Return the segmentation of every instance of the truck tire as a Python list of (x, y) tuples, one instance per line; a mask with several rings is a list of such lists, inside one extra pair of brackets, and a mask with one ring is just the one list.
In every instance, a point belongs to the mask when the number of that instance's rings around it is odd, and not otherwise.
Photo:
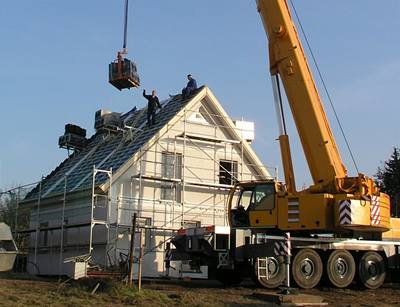
[(368, 289), (376, 289), (380, 287), (384, 283), (386, 275), (386, 266), (383, 257), (379, 253), (370, 251), (363, 254), (358, 263), (358, 279), (361, 285)]
[(232, 286), (239, 285), (242, 281), (243, 280), (240, 274), (237, 270), (221, 269), (217, 269), (216, 272), (216, 279), (221, 283), (226, 286)]
[[(284, 281), (285, 277), (285, 266), (282, 260), (276, 257), (269, 257), (265, 259), (264, 265), (267, 269), (264, 269), (263, 275), (268, 274), (268, 278), (266, 277), (260, 277), (258, 273), (258, 264), (259, 262), (257, 257), (255, 263), (255, 277), (257, 284), (265, 288), (272, 289), (276, 288), (282, 285)], [(267, 270), (267, 272), (264, 271)]]
[(356, 271), (356, 265), (354, 259), (352, 255), (349, 251), (345, 250), (334, 250), (329, 256), (326, 266), (326, 272), (329, 282), (334, 286), (338, 288), (344, 288), (350, 285), (354, 278)]
[(310, 289), (316, 286), (320, 282), (323, 271), (322, 261), (318, 253), (311, 249), (302, 249), (297, 252), (291, 265), (292, 275), (294, 280), (300, 288), (306, 289)]

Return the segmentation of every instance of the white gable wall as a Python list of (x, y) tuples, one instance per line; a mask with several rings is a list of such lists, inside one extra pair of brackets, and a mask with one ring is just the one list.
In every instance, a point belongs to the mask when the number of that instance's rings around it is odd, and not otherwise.
[[(164, 253), (165, 243), (170, 237), (172, 232), (166, 229), (176, 229), (197, 223), (203, 225), (227, 225), (226, 202), (229, 189), (220, 187), (220, 160), (233, 161), (237, 162), (237, 179), (241, 181), (265, 178), (265, 174), (256, 173), (255, 168), (249, 164), (250, 157), (246, 156), (240, 142), (229, 142), (235, 137), (218, 116), (212, 115), (205, 116), (197, 122), (192, 122), (187, 118), (193, 118), (200, 109), (202, 114), (207, 114), (205, 110), (212, 114), (207, 100), (203, 100), (190, 108), (182, 118), (176, 123), (151, 146), (142, 153), (141, 158), (112, 184), (112, 194), (119, 206), (118, 213), (118, 222), (122, 225), (131, 225), (132, 214), (136, 211), (141, 218), (147, 218), (151, 226), (145, 231), (146, 243), (143, 275), (154, 277), (164, 274)], [(174, 157), (181, 156), (182, 165), (180, 177), (176, 174), (167, 178), (171, 179), (182, 179), (182, 183), (177, 180), (170, 182), (161, 180), (165, 166), (162, 155), (167, 152)], [(119, 240), (116, 255), (120, 252), (126, 253), (129, 247), (129, 238), (126, 227), (121, 227)], [(163, 186), (173, 185), (176, 190), (173, 200), (163, 200)], [(116, 219), (117, 210), (112, 210), (112, 221)], [(196, 138), (183, 137), (183, 133)], [(210, 139), (208, 140), (197, 139), (201, 137)], [(193, 184), (202, 182), (203, 186)], [(176, 157), (174, 163), (178, 162)]]

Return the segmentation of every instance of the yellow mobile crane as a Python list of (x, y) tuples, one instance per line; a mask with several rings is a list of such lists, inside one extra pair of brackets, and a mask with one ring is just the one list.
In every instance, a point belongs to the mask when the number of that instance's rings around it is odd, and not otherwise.
[[(285, 253), (285, 233), (290, 232), (292, 261), (290, 269), (295, 283), (302, 288), (312, 288), (318, 284), (324, 271), (331, 283), (337, 287), (347, 287), (356, 278), (367, 288), (379, 288), (384, 281), (388, 270), (399, 267), (400, 236), (398, 231), (399, 219), (390, 218), (390, 196), (380, 192), (373, 179), (361, 173), (356, 177), (350, 177), (342, 161), (319, 94), (309, 66), (286, 0), (257, 0), (257, 8), (268, 37), (269, 63), (280, 130), (279, 139), (285, 178), (285, 184), (271, 180), (267, 181), (237, 183), (230, 193), (228, 202), (229, 222), (231, 228), (229, 248), (218, 248), (215, 244), (219, 235), (215, 229), (194, 232), (189, 235), (183, 231), (172, 241), (177, 250), (175, 260), (184, 259), (182, 253), (196, 259), (196, 263), (202, 262), (215, 269), (217, 278), (232, 282), (252, 272), (261, 285), (271, 288), (281, 285), (285, 278), (285, 267), (282, 257)], [(284, 87), (314, 184), (303, 190), (297, 191), (283, 113), (280, 79)], [(214, 248), (214, 254), (210, 253), (206, 241)], [(200, 253), (206, 248), (208, 260)], [(203, 237), (210, 234), (215, 237), (207, 240)], [(191, 249), (184, 244), (190, 241)], [(240, 236), (248, 238), (238, 240)], [(214, 255), (218, 260), (212, 260)]]
[[(272, 78), (275, 100), (279, 116), (280, 132), (279, 137), (286, 185), (273, 182), (258, 184), (238, 184), (236, 189), (253, 190), (263, 190), (270, 196), (256, 203), (245, 211), (230, 208), (232, 227), (242, 226), (243, 214), (248, 217), (246, 225), (253, 228), (275, 228), (286, 231), (314, 232), (355, 233), (361, 234), (367, 238), (390, 229), (390, 200), (386, 194), (380, 193), (373, 180), (361, 173), (356, 177), (349, 177), (341, 158), (317, 89), (288, 8), (287, 2), (283, 0), (258, 1), (258, 9), (268, 36), (269, 44), (270, 71)], [(282, 113), (282, 102), (278, 78), (282, 80), (314, 183), (313, 185), (302, 191), (296, 191), (296, 189), (288, 138)], [(373, 206), (378, 208), (375, 213)]]

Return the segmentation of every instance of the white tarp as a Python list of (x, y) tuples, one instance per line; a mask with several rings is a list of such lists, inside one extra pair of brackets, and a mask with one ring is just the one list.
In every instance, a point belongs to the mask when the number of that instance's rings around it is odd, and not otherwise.
[(0, 223), (0, 240), (3, 241), (13, 240), (13, 239), (10, 228), (7, 224), (3, 223)]
[(18, 253), (17, 248), (14, 241), (13, 240), (11, 232), (10, 227), (4, 223), (0, 223), (0, 272), (8, 271), (11, 270), (14, 264), (17, 253)]

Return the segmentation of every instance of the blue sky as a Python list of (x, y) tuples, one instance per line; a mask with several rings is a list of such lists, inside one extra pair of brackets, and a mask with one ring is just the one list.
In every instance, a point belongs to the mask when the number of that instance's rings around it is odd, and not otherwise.
[[(92, 0), (80, 1), (23, 0), (3, 2), (0, 12), (0, 36), (2, 43), (0, 50), (0, 102), (1, 106), (0, 135), (2, 142), (0, 153), (0, 188), (33, 182), (54, 169), (68, 154), (57, 146), (58, 137), (63, 133), (65, 123), (75, 123), (88, 129), (89, 134), (93, 134), (94, 112), (102, 107), (123, 113), (135, 106), (145, 106), (145, 101), (138, 90), (120, 92), (108, 84), (108, 65), (122, 46), (123, 0)], [(157, 88), (160, 99), (179, 91), (186, 83), (185, 75), (190, 71), (200, 84), (208, 84), (232, 118), (243, 118), (256, 122), (256, 139), (254, 147), (266, 166), (280, 166), (280, 156), (278, 144), (275, 140), (278, 134), (268, 70), (266, 37), (253, 0), (204, 0), (200, 1), (176, 0), (130, 0), (128, 40), (129, 58), (137, 62), (144, 89)], [(371, 0), (293, 0), (296, 6), (322, 70), (361, 171), (372, 176), (382, 161), (388, 158), (394, 146), (399, 146), (399, 126), (400, 44), (398, 30), (400, 26), (400, 2), (396, 0), (379, 1)], [(288, 125), (298, 187), (311, 183), (306, 163), (293, 125)], [(326, 106), (345, 163), (351, 174), (355, 172), (333, 119), (330, 107)], [(325, 102), (327, 97), (320, 91)]]

